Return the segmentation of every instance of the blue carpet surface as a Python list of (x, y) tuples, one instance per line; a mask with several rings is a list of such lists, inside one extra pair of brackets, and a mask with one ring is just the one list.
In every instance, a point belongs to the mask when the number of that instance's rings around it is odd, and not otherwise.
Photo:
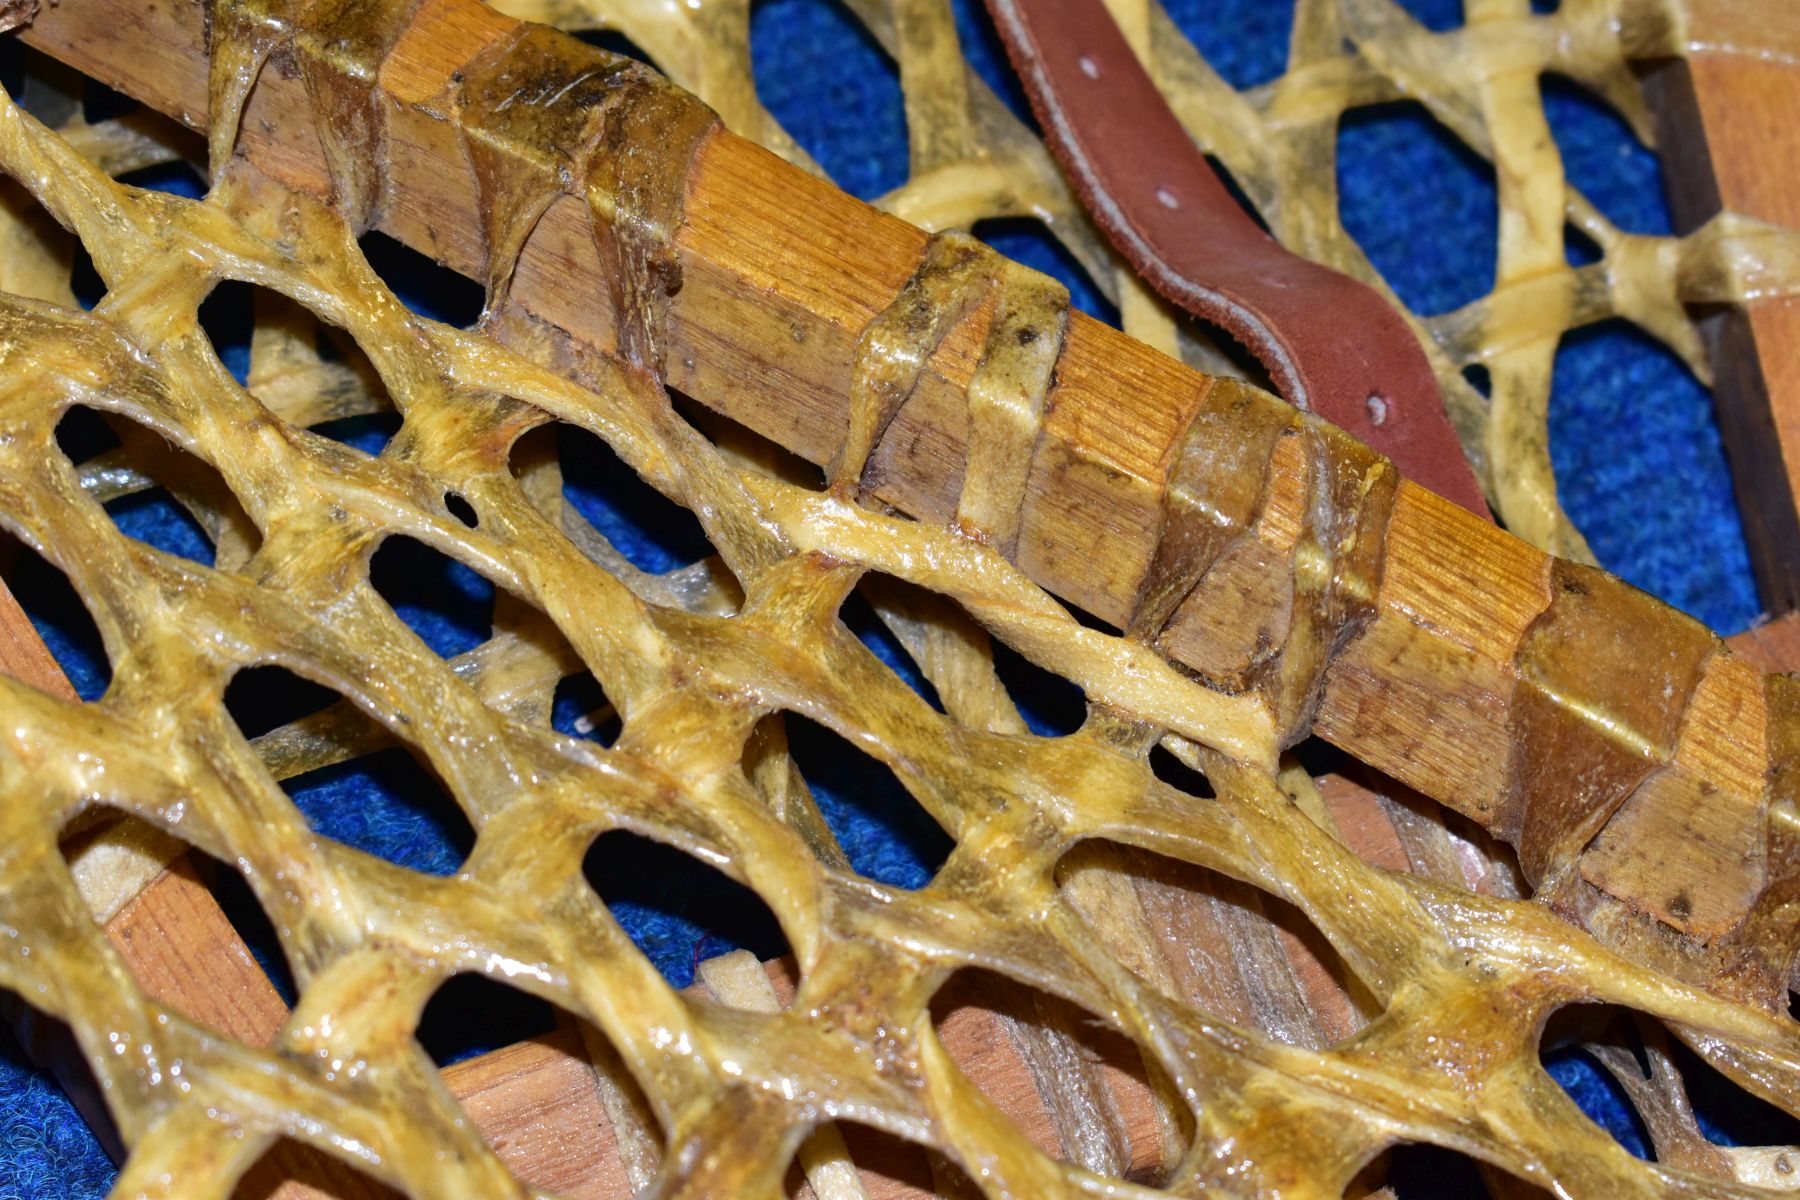
[[(1618, 322), (1572, 335), (1557, 356), (1551, 444), (1568, 508), (1608, 568), (1729, 634), (1747, 626), (1759, 612), (1739, 519), (1708, 393), (1669, 353)], [(1491, 287), (1495, 233), (1493, 173), (1414, 104), (1354, 113), (1341, 130), (1339, 179), (1346, 225), (1405, 300), (1424, 314), (1451, 310)], [(835, 0), (761, 0), (752, 16), (754, 63), (760, 92), (779, 118), (848, 190), (870, 199), (904, 182), (908, 152), (895, 68)], [(645, 953), (675, 984), (687, 984), (699, 959), (742, 945), (766, 957), (785, 950), (773, 919), (754, 895), (693, 860), (626, 834), (599, 840), (585, 863), (589, 878)], [(470, 830), (433, 778), (397, 750), (289, 782), (290, 793), (319, 832), (424, 871), (451, 874), (469, 850)], [(796, 720), (792, 746), (857, 870), (900, 887), (923, 885), (949, 850), (946, 838), (886, 773), (827, 730)], [(72, 1200), (104, 1195), (114, 1170), (68, 1103), (0, 1027), (0, 1196)], [(1624, 229), (1667, 232), (1659, 165), (1613, 115), (1571, 83), (1548, 81), (1546, 105), (1571, 179)], [(588, 434), (565, 432), (569, 498), (638, 566), (663, 571), (706, 553), (696, 522), (657, 497)], [(484, 638), (495, 597), (487, 581), (415, 543), (395, 541), (378, 556), (374, 579), (401, 616), (439, 654), (458, 654)], [(1265, 81), (1282, 70), (1289, 6), (1269, 0), (1171, 0), (1168, 9), (1225, 77), (1240, 88)], [(547, 1007), (493, 983), (459, 979), (428, 1010), (420, 1040), (444, 1063), (548, 1027)], [(27, 553), (14, 580), (39, 629), (85, 699), (102, 694), (109, 676), (93, 627), (62, 577)], [(479, 307), (479, 291), (379, 237), (370, 238), (370, 256), (410, 302), (443, 319), (468, 320)], [(1642, 1131), (1611, 1081), (1585, 1053), (1562, 1050), (1547, 1057), (1552, 1072), (1588, 1112), (1635, 1154), (1647, 1153)], [(1707, 1131), (1722, 1141), (1796, 1140), (1796, 1123), (1746, 1099), (1725, 1081), (1696, 1070)], [(111, 510), (124, 532), (175, 553), (210, 562), (212, 551), (194, 523), (161, 492), (117, 502)], [(997, 221), (978, 230), (1006, 253), (1065, 279), (1080, 307), (1106, 320), (1117, 316), (1060, 249), (1027, 223)], [(252, 733), (331, 701), (276, 672), (233, 684), (231, 709)], [(1064, 732), (1081, 719), (1079, 693), (1003, 652), (1002, 668), (1040, 732)], [(241, 878), (217, 865), (214, 890), (286, 995), (293, 991), (273, 936)], [(979, 3), (955, 0), (959, 32), (976, 67), (1021, 116), (1025, 108)], [(1468, 1165), (1450, 1155), (1421, 1152), (1395, 1160), (1394, 1177), (1405, 1195), (1428, 1196), (1468, 1181)], [(210, 302), (207, 323), (227, 365), (242, 375), (248, 346), (242, 296)], [(607, 740), (617, 728), (589, 728), (583, 717), (602, 701), (591, 678), (560, 689), (553, 718), (561, 730)], [(852, 603), (845, 617), (871, 647), (935, 701), (909, 660), (867, 611)], [(355, 418), (327, 431), (372, 454), (394, 433), (391, 418)], [(104, 446), (109, 434), (97, 420), (77, 414), (63, 429), (64, 446), (79, 457)], [(1410, 0), (1407, 6), (1434, 29), (1458, 23), (1456, 0)], [(140, 181), (192, 193), (192, 179), (164, 170)], [(100, 293), (90, 270), (77, 281), (88, 304)]]

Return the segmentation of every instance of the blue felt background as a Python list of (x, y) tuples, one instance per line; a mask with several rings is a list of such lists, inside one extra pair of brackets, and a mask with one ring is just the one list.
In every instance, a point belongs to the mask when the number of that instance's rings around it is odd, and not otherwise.
[[(1558, 354), (1551, 414), (1552, 449), (1567, 506), (1607, 567), (1730, 634), (1748, 625), (1759, 611), (1709, 395), (1664, 349), (1620, 322), (1572, 335)], [(1413, 104), (1354, 113), (1341, 130), (1339, 179), (1346, 225), (1404, 299), (1424, 314), (1453, 309), (1491, 287), (1495, 233), (1493, 173)], [(900, 93), (892, 65), (833, 0), (761, 0), (752, 16), (757, 86), (774, 113), (848, 190), (871, 199), (904, 181), (907, 157)], [(768, 956), (784, 949), (778, 928), (756, 897), (679, 853), (616, 833), (598, 841), (587, 862), (588, 876), (641, 947), (673, 982), (687, 984), (698, 959), (741, 945)], [(434, 874), (452, 873), (470, 848), (470, 830), (434, 780), (404, 752), (395, 751), (291, 781), (289, 791), (319, 832)], [(827, 730), (795, 719), (792, 747), (858, 870), (900, 886), (920, 886), (947, 852), (948, 842), (889, 776)], [(66, 1101), (0, 1028), (0, 1197), (78, 1198), (103, 1195), (114, 1171)], [(1622, 228), (1667, 233), (1659, 164), (1608, 111), (1570, 83), (1547, 82), (1547, 108), (1570, 177)], [(640, 567), (665, 570), (706, 553), (696, 523), (639, 482), (591, 435), (563, 432), (570, 499)], [(418, 544), (395, 539), (378, 554), (374, 579), (402, 617), (439, 653), (458, 654), (485, 637), (494, 599), (490, 583)], [(1227, 79), (1243, 88), (1280, 73), (1290, 6), (1270, 0), (1169, 0), (1168, 9)], [(484, 980), (457, 980), (428, 1011), (421, 1038), (439, 1061), (449, 1061), (546, 1027), (548, 1008)], [(62, 578), (27, 554), (14, 575), (15, 588), (84, 698), (102, 694), (108, 673), (91, 624)], [(476, 290), (377, 236), (367, 242), (371, 257), (412, 303), (444, 319), (467, 320), (480, 305)], [(1799, 1140), (1794, 1122), (1750, 1102), (1719, 1078), (1696, 1070), (1699, 1107), (1711, 1133), (1724, 1140)], [(1586, 1055), (1562, 1051), (1549, 1057), (1554, 1076), (1634, 1154), (1646, 1152), (1642, 1131), (1610, 1081)], [(190, 519), (156, 492), (111, 506), (124, 531), (176, 553), (210, 562), (210, 548)], [(1066, 279), (1079, 306), (1107, 320), (1117, 316), (1050, 240), (1024, 222), (993, 222), (978, 230), (1006, 253)], [(255, 733), (332, 699), (266, 671), (235, 683), (228, 700), (248, 732)], [(1003, 651), (1001, 667), (1041, 732), (1065, 732), (1080, 720), (1080, 695)], [(955, 0), (959, 31), (974, 64), (1022, 116), (1025, 108), (979, 4)], [(286, 994), (293, 990), (272, 935), (241, 879), (220, 867), (215, 890)], [(1397, 1159), (1393, 1176), (1405, 1195), (1428, 1196), (1468, 1183), (1466, 1164), (1424, 1152)], [(228, 365), (242, 374), (248, 341), (242, 290), (209, 302), (206, 321)], [(557, 693), (556, 727), (606, 740), (617, 727), (588, 731), (576, 721), (602, 701), (592, 680), (572, 680)], [(910, 663), (858, 600), (845, 617), (875, 650), (929, 695)], [(374, 454), (396, 428), (391, 417), (338, 422), (329, 433)], [(107, 444), (103, 426), (78, 416), (64, 428), (64, 444), (78, 457)], [(1458, 23), (1456, 0), (1412, 0), (1406, 5), (1435, 29)], [(140, 182), (192, 191), (192, 181), (165, 169)], [(91, 272), (77, 280), (89, 304), (99, 293)]]

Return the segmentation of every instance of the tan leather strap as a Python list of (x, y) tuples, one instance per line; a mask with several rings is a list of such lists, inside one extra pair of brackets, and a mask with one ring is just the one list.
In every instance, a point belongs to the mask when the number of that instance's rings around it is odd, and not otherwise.
[(1225, 328), (1249, 347), (1288, 401), (1331, 421), (1392, 459), (1406, 476), (1486, 517), (1489, 510), (1447, 417), (1433, 372), (1409, 328), (1373, 288), (1283, 249), (1232, 198), (1143, 69), (1101, 0), (987, 0), (995, 22), (1052, 148), (1086, 207), (1112, 242), (1156, 291), (1188, 312)]

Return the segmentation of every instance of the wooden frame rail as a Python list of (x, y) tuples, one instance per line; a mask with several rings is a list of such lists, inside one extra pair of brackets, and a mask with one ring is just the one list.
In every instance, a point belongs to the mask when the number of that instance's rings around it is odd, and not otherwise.
[[(829, 460), (844, 436), (852, 348), (861, 331), (894, 297), (920, 262), (926, 235), (722, 131), (702, 142), (688, 179), (684, 223), (674, 238), (684, 283), (669, 305), (667, 358), (671, 385), (817, 463)], [(1315, 727), (1321, 735), (1410, 787), (1490, 825), (1502, 807), (1517, 656), (1525, 632), (1552, 602), (1552, 559), (1413, 485), (1402, 484), (1389, 527), (1388, 556), (1374, 623), (1331, 670)], [(1188, 423), (1211, 380), (1095, 321), (1074, 313), (1048, 402), (1045, 430), (1031, 468), (1017, 561), (1038, 583), (1105, 620), (1123, 625), (1148, 573), (1160, 525), (1164, 488)], [(1765, 807), (1761, 674), (1728, 658), (1709, 667), (1701, 699), (1717, 720), (1687, 722), (1669, 767), (1683, 810), (1634, 812), (1633, 848), (1585, 871), (1592, 883), (1682, 929), (1707, 937), (1732, 927), (1762, 885), (1753, 853)], [(380, 228), (476, 279), (486, 272), (483, 226), (451, 96), (457, 71), (518, 24), (473, 0), (424, 0), (384, 60), (376, 87), (387, 108), (388, 175)], [(33, 46), (196, 127), (207, 119), (207, 52), (199, 0), (122, 7), (121, 0), (68, 0), (44, 9), (23, 34)], [(952, 517), (962, 469), (967, 389), (992, 305), (951, 331), (870, 468), (881, 498), (926, 521)], [(596, 303), (592, 280), (603, 277), (581, 202), (565, 197), (548, 210), (520, 259), (510, 296), (539, 317), (604, 348), (614, 343), (609, 304)], [(265, 70), (245, 110), (239, 150), (285, 184), (323, 195), (330, 189), (300, 78)], [(1164, 646), (1179, 662), (1203, 663), (1205, 626), (1175, 617)]]
[[(851, 348), (859, 332), (908, 279), (923, 249), (923, 235), (724, 133), (705, 144), (689, 184), (686, 224), (677, 237), (687, 283), (670, 308), (670, 383), (816, 462), (828, 459), (842, 438)], [(1515, 651), (1527, 628), (1552, 600), (1548, 558), (1418, 489), (1403, 487), (1375, 626), (1333, 671), (1317, 725), (1326, 736), (1409, 785), (1481, 820), (1503, 758)], [(1106, 619), (1122, 623), (1150, 562), (1163, 487), (1188, 418), (1208, 385), (1202, 376), (1079, 315), (1071, 328), (1028, 503), (1019, 564), (1048, 588)], [(1762, 818), (1761, 678), (1757, 668), (1800, 665), (1791, 622), (1738, 642), (1747, 660), (1717, 666), (1703, 686), (1718, 721), (1685, 732), (1671, 770), (1718, 786), (1676, 824), (1647, 819), (1636, 832), (1657, 868), (1654, 893), (1642, 864), (1596, 863), (1589, 878), (1625, 899), (1669, 916), (1667, 898), (1688, 885), (1730, 898), (1752, 894), (1752, 878), (1732, 879), (1730, 857), (1703, 853), (1715, 830), (1723, 841)], [(380, 75), (393, 107), (390, 135), (401, 142), (383, 229), (476, 278), (486, 268), (472, 190), (445, 98), (451, 73), (513, 26), (473, 0), (426, 0)], [(628, 1194), (599, 1131), (608, 1128), (575, 1034), (561, 1033), (452, 1068), (445, 1075), (489, 1137), (533, 1162), (525, 1177), (573, 1196)], [(225, 920), (192, 878), (177, 870), (163, 875), (108, 926), (140, 977), (178, 1007), (240, 1005), (238, 1036), (265, 1039), (285, 1014)], [(69, 64), (198, 127), (206, 123), (206, 64), (199, 3), (171, 0), (122, 12), (119, 0), (69, 0), (43, 11), (26, 38)], [(980, 311), (948, 339), (887, 443), (883, 498), (927, 520), (951, 515), (961, 474), (964, 394), (989, 314)], [(609, 314), (586, 283), (599, 273), (581, 213), (571, 200), (549, 214), (522, 259), (513, 296), (540, 317), (603, 347), (613, 343)], [(326, 180), (296, 81), (270, 76), (253, 97), (244, 145), (263, 170), (298, 188), (323, 193)], [(0, 668), (53, 691), (67, 684), (21, 618), (0, 604)], [(360, 1180), (330, 1177), (319, 1185), (281, 1184), (274, 1195), (364, 1195)], [(997, 1054), (990, 1091), (1029, 1090), (1023, 1065)], [(1730, 926), (1730, 906), (1681, 923)], [(971, 1047), (1003, 1035), (989, 1025), (970, 1025)], [(1332, 808), (1346, 817), (1361, 800), (1339, 789)], [(893, 1179), (870, 1195), (915, 1195)], [(1373, 845), (1382, 823), (1357, 812)], [(1450, 677), (1474, 682), (1473, 691), (1446, 692)], [(1192, 650), (1178, 632), (1170, 648), (1178, 659)]]
[[(1690, 55), (1656, 65), (1647, 78), (1673, 215), (1682, 233), (1693, 229), (1723, 210), (1792, 228), (1800, 228), (1800, 140), (1791, 135), (1796, 113), (1800, 113), (1800, 9), (1781, 0), (1689, 0), (1686, 32)], [(1800, 296), (1767, 296), (1712, 314), (1706, 322), (1721, 427), (1730, 455), (1746, 534), (1765, 604), (1778, 615), (1800, 607), (1800, 380)]]

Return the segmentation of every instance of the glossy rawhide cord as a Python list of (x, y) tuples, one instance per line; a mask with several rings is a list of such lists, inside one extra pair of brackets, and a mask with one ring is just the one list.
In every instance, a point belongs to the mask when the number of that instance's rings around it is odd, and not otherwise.
[[(84, 241), (110, 293), (91, 314), (41, 299), (9, 298), (0, 418), (0, 520), (72, 579), (105, 636), (115, 682), (98, 705), (76, 706), (6, 683), (0, 778), (0, 983), (73, 1027), (131, 1150), (118, 1191), (222, 1196), (277, 1136), (319, 1147), (416, 1196), (521, 1192), (456, 1110), (411, 1032), (435, 987), (461, 970), (496, 974), (590, 1021), (616, 1052), (661, 1132), (658, 1195), (776, 1195), (797, 1145), (822, 1120), (852, 1120), (934, 1148), (987, 1195), (1140, 1194), (1141, 1185), (1110, 1179), (1106, 1138), (1081, 1165), (1054, 1163), (994, 1111), (941, 1050), (927, 1004), (952, 972), (977, 966), (1063, 997), (1135, 1041), (1171, 1112), (1171, 1190), (1336, 1197), (1369, 1159), (1395, 1141), (1432, 1141), (1577, 1195), (1756, 1195), (1748, 1184), (1636, 1160), (1582, 1117), (1536, 1059), (1542, 1021), (1567, 1003), (1612, 1002), (1663, 1020), (1751, 1090), (1796, 1110), (1800, 1032), (1775, 1010), (1794, 951), (1790, 686), (1771, 680), (1767, 699), (1778, 770), (1754, 844), (1769, 880), (1745, 923), (1686, 962), (1609, 948), (1544, 905), (1370, 868), (1343, 845), (1278, 752), (1305, 734), (1324, 674), (1360, 635), (1382, 576), (1394, 472), (1341, 434), (1244, 385), (1213, 384), (1171, 473), (1158, 559), (1124, 638), (1083, 626), (1005, 560), (1020, 484), (1008, 456), (1035, 429), (1063, 315), (1054, 290), (963, 239), (943, 238), (860, 344), (849, 436), (822, 488), (790, 482), (702, 435), (672, 408), (655, 372), (681, 166), (711, 118), (651, 76), (572, 42), (527, 29), (462, 76), (461, 122), (478, 179), (484, 139), (509, 139), (545, 163), (539, 178), (490, 179), (490, 312), (467, 333), (413, 316), (368, 268), (353, 240), (378, 204), (379, 119), (344, 118), (409, 6), (316, 5), (281, 19), (251, 5), (215, 12), (214, 130), (231, 129), (261, 61), (306, 74), (335, 172), (334, 209), (275, 188), (213, 138), (217, 185), (203, 204), (122, 187), (9, 102), (0, 108), (0, 165)], [(1657, 780), (1694, 693), (1727, 656), (1699, 627), (1591, 571), (1557, 567), (1555, 597), (1524, 639), (1498, 828), (1519, 838), (1527, 870), (1569, 916), (1590, 896), (1569, 872), (1586, 833)], [(101, 936), (56, 844), (67, 823), (103, 804), (240, 866), (280, 934), (302, 996), (273, 1051), (239, 1046), (148, 1000)], [(1079, 843), (1105, 843), (1210, 869), (1295, 904), (1327, 938), (1364, 995), (1367, 1023), (1339, 1038), (1281, 1030), (1177, 988), (1114, 861), (1067, 869)], [(347, 750), (328, 726), (246, 743), (221, 701), (235, 671), (274, 662), (349, 697), (338, 727), (402, 741), (432, 765), (479, 834), (460, 876), (425, 878), (314, 836), (275, 780)], [(803, 977), (791, 1009), (757, 1013), (675, 993), (622, 934), (579, 871), (594, 836), (630, 828), (702, 857), (755, 890), (780, 920)], [(355, 339), (405, 423), (374, 460), (307, 431), (327, 403), (236, 386), (196, 323), (198, 304), (225, 277), (287, 296)], [(868, 462), (926, 347), (983, 290), (997, 304), (956, 528), (941, 528), (859, 504)], [(931, 885), (909, 893), (854, 876), (784, 754), (778, 713), (817, 719), (881, 760), (957, 842)], [(218, 471), (229, 494), (200, 497), (221, 552), (209, 570), (123, 537), (53, 439), (58, 416), (76, 403), (148, 428)], [(552, 419), (584, 426), (701, 520), (720, 563), (674, 580), (633, 573), (562, 512), (553, 465), (520, 441)], [(510, 261), (549, 196), (586, 198), (622, 329), (617, 357), (569, 344), (505, 303)], [(461, 664), (432, 656), (368, 585), (368, 558), (384, 536), (413, 536), (489, 577), (507, 593), (495, 640)], [(940, 713), (879, 664), (835, 616), (866, 573), (927, 593), (927, 620), (895, 620), (944, 702)], [(1028, 735), (993, 676), (988, 633), (1087, 693), (1088, 723), (1062, 739)], [(577, 664), (594, 673), (624, 722), (606, 750), (550, 732), (548, 690)], [(1180, 613), (1250, 634), (1193, 679), (1154, 652)], [(1180, 792), (1149, 769), (1157, 744), (1205, 772), (1215, 796)], [(1616, 680), (1574, 659), (1641, 657)], [(564, 113), (555, 102), (592, 83), (589, 109)], [(1580, 788), (1555, 775), (1558, 757), (1581, 768)]]

